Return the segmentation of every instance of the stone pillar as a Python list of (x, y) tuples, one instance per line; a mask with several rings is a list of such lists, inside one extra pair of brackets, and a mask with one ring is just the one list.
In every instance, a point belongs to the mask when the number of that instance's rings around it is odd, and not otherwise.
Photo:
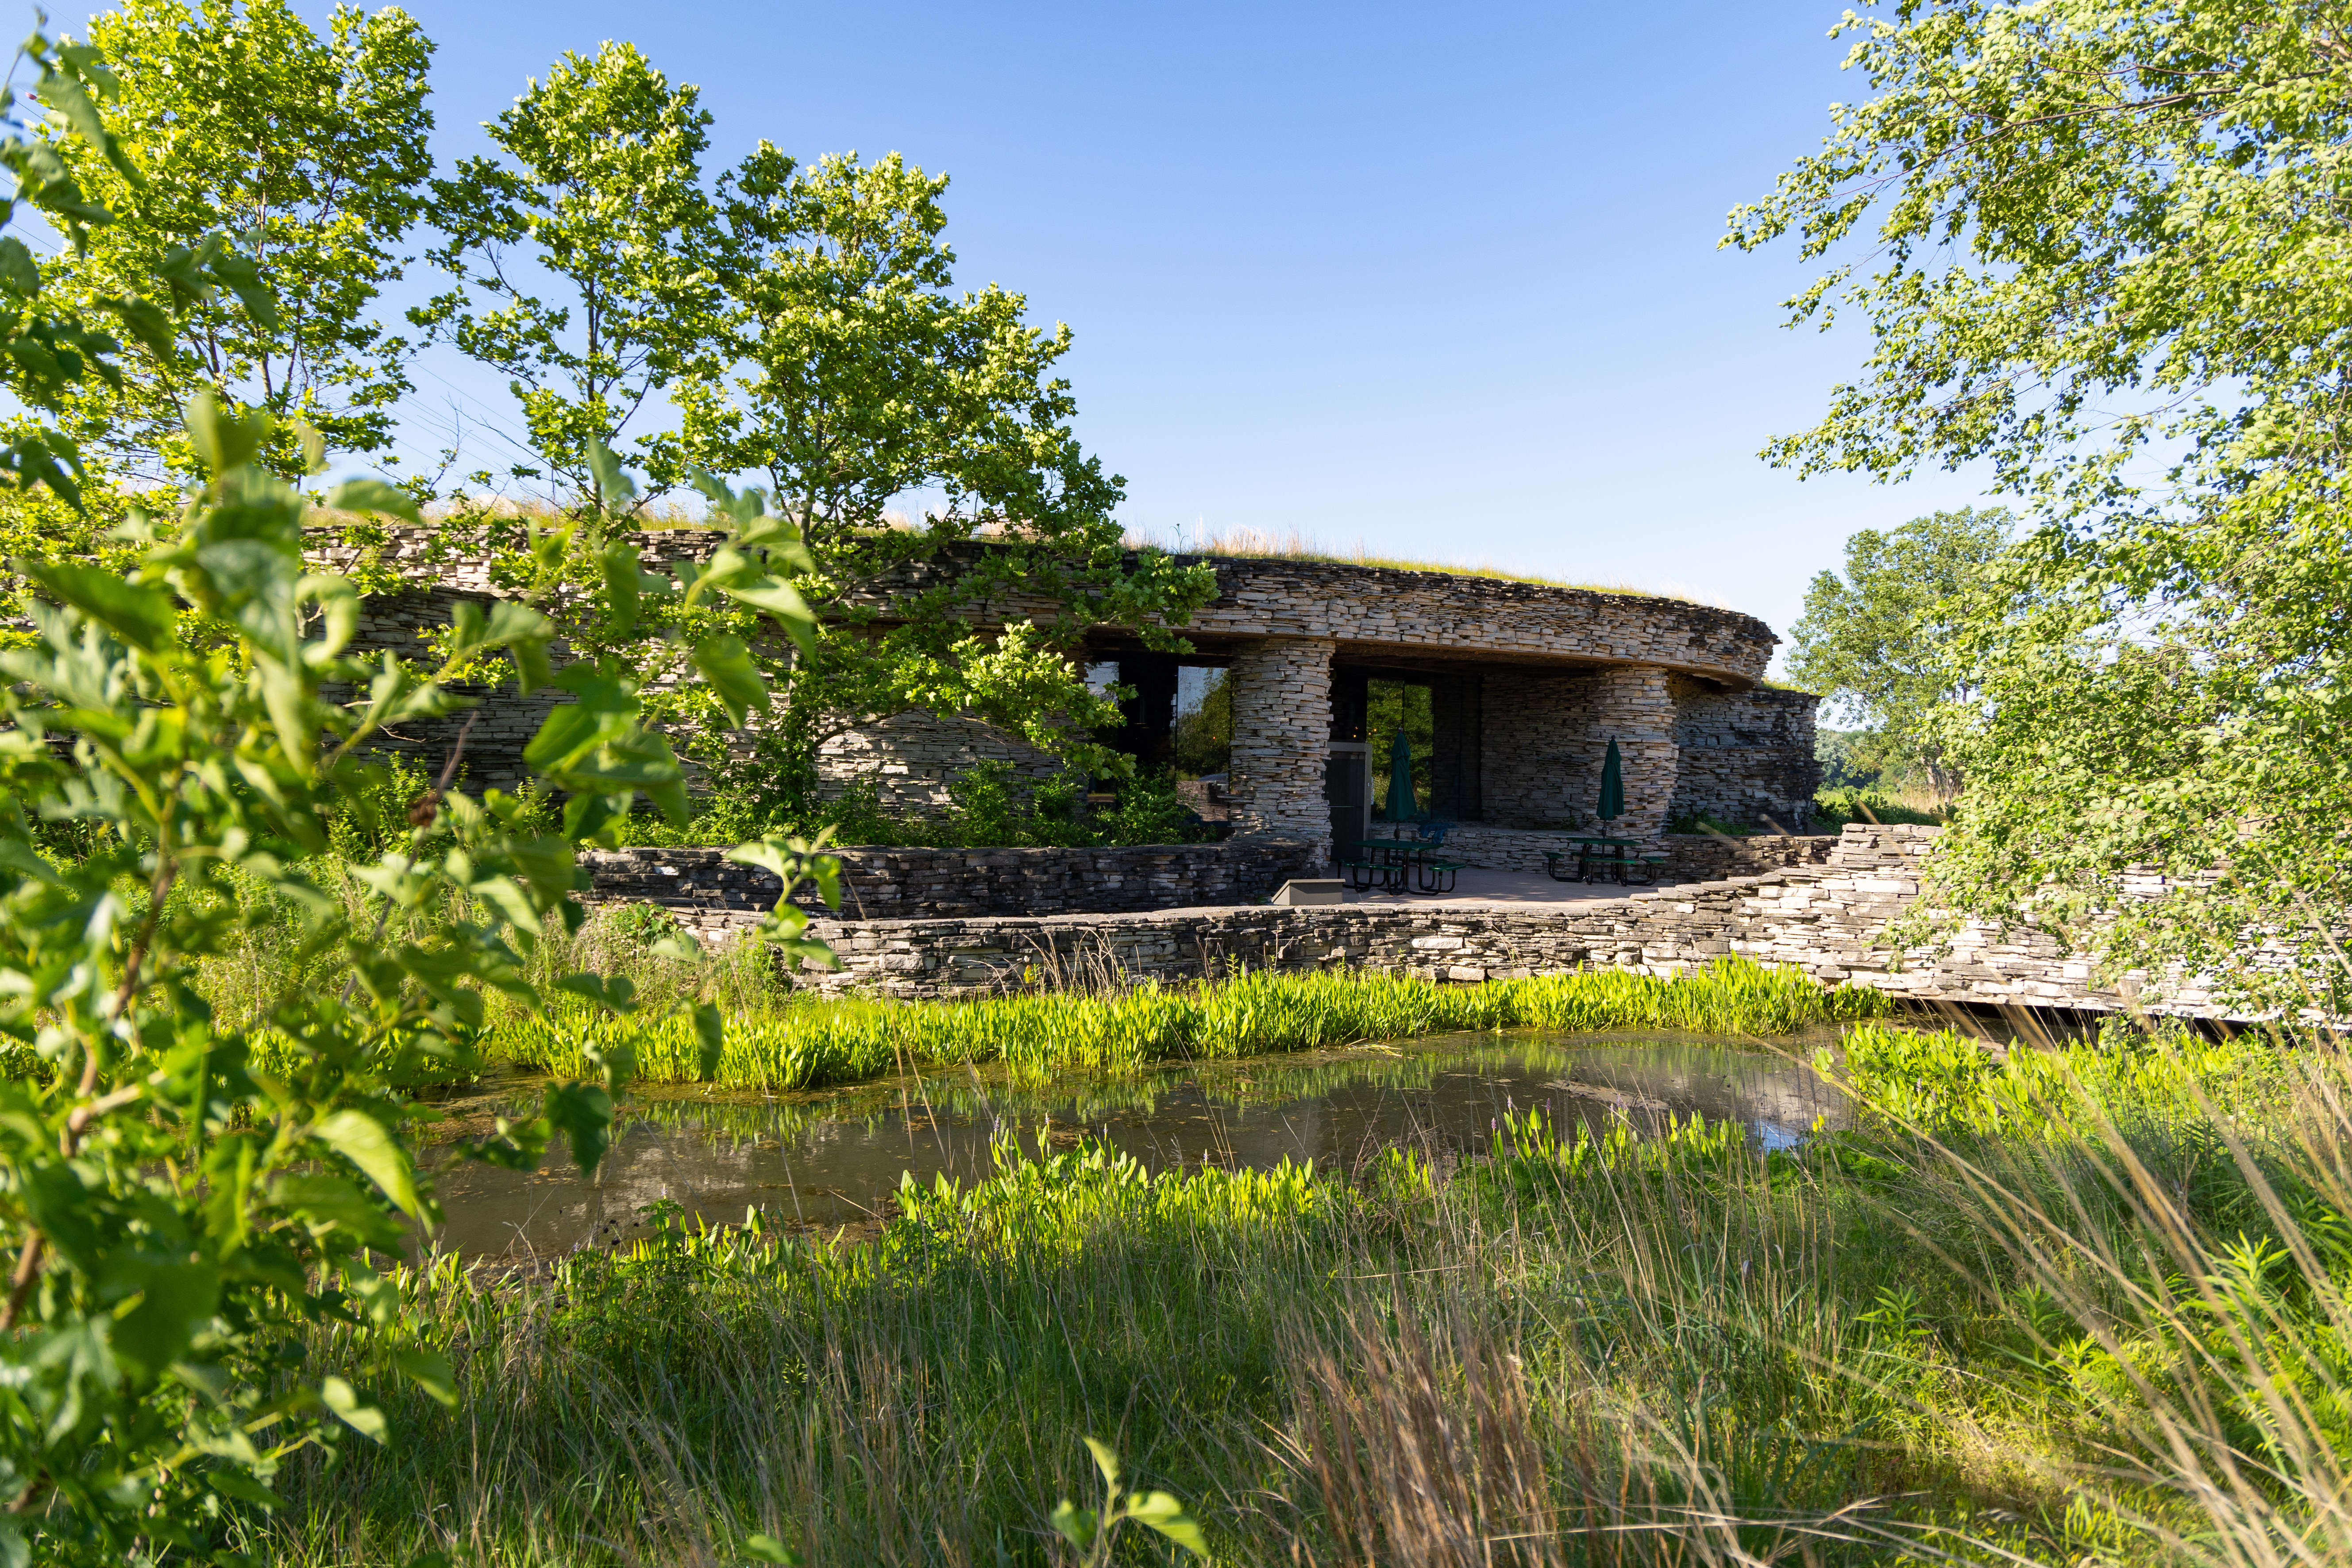
[(1331, 734), (1331, 661), (1336, 644), (1328, 638), (1277, 637), (1251, 644), (1235, 653), (1227, 674), (1233, 703), (1233, 737), (1227, 785), (1234, 836), (1281, 837), (1311, 842), (1319, 861), (1329, 858), (1329, 809), (1323, 793)]
[(1612, 828), (1619, 836), (1653, 840), (1664, 833), (1675, 789), (1680, 750), (1675, 741), (1675, 708), (1665, 670), (1654, 667), (1613, 667), (1591, 679), (1585, 747), (1596, 789), (1608, 742), (1612, 737), (1619, 742), (1625, 810)]

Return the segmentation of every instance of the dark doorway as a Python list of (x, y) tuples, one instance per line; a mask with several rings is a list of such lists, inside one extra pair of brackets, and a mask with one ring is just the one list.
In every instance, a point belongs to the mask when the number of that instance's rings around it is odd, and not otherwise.
[(1480, 740), (1482, 682), (1478, 674), (1414, 674), (1376, 672), (1364, 681), (1364, 735), (1368, 742), (1373, 819), (1388, 820), (1391, 765), (1397, 736), (1402, 732), (1412, 750), (1412, 820), (1474, 821), (1483, 819)]
[(1367, 756), (1361, 745), (1336, 743), (1327, 763), (1325, 787), (1335, 860), (1349, 858), (1351, 846), (1362, 840), (1367, 835)]

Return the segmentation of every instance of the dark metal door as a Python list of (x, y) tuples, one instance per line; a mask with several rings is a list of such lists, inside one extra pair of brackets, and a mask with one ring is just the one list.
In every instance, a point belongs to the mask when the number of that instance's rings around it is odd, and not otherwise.
[(1327, 764), (1325, 792), (1329, 813), (1335, 858), (1346, 854), (1346, 847), (1365, 837), (1368, 792), (1367, 756), (1362, 750), (1332, 752)]

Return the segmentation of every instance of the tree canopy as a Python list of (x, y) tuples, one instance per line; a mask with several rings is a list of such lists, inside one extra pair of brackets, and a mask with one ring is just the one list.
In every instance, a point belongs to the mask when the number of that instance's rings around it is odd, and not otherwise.
[(1962, 590), (2006, 543), (2011, 519), (1998, 509), (1936, 512), (1885, 531), (1861, 530), (1847, 541), (1844, 576), (1824, 570), (1809, 585), (1802, 616), (1793, 627), (1790, 678), (1829, 699), (1839, 719), (1867, 732), (1843, 752), (1844, 763), (1901, 779), (1914, 778), (1941, 802), (1957, 793), (1960, 780), (1932, 725), (1938, 708), (1965, 695), (1965, 675), (1949, 658), (1955, 621), (1962, 612)]
[(718, 344), (717, 294), (705, 254), (714, 237), (700, 163), (710, 121), (693, 86), (674, 85), (631, 44), (607, 42), (593, 58), (567, 53), (485, 130), (504, 156), (464, 159), (454, 177), (432, 182), (436, 220), (445, 237), (426, 253), (457, 284), (410, 314), (415, 324), (505, 375), (523, 414), (529, 442), (566, 486), (601, 500), (586, 457), (592, 442), (618, 446), (624, 428)]
[[(723, 237), (709, 263), (727, 300), (720, 344), (681, 376), (679, 434), (657, 444), (657, 461), (765, 476), (781, 510), (800, 521), (813, 568), (795, 582), (820, 616), (811, 645), (770, 668), (782, 699), (778, 722), (755, 732), (750, 753), (706, 748), (704, 760), (785, 806), (810, 791), (816, 749), (834, 733), (912, 710), (977, 715), (1086, 771), (1114, 771), (1121, 761), (1091, 742), (1091, 731), (1116, 719), (1115, 705), (1087, 687), (1076, 639), (1089, 624), (1123, 622), (1162, 647), (1177, 646), (1154, 618), (1180, 619), (1214, 593), (1213, 574), (1129, 550), (1113, 513), (1123, 488), (1074, 437), (1075, 398), (1055, 369), (1073, 342), (1068, 327), (1031, 327), (1024, 297), (995, 286), (957, 294), (940, 199), (949, 183), (892, 155), (869, 163), (842, 155), (803, 166), (764, 142), (719, 185)], [(973, 629), (993, 617), (1002, 634)]]
[(373, 319), (379, 292), (404, 271), (399, 247), (423, 205), (430, 163), (427, 73), (434, 47), (404, 13), (336, 7), (322, 38), (283, 0), (187, 6), (177, 0), (131, 0), (91, 19), (90, 37), (119, 84), (106, 112), (131, 163), (120, 167), (81, 140), (58, 138), (58, 153), (110, 219), (44, 266), (50, 295), (79, 305), (147, 287), (214, 233), (239, 236), (236, 255), (251, 267), (230, 280), (273, 307), (260, 321), (232, 298), (197, 300), (152, 342), (121, 385), (84, 385), (70, 401), (68, 428), (119, 471), (146, 479), (193, 472), (180, 426), (184, 404), (201, 387), (278, 416), (273, 466), (289, 478), (302, 471), (285, 421), (299, 417), (320, 432), (332, 448), (386, 461), (396, 401), (408, 391), (408, 344)]
[[(2343, 746), (2351, 563), (2340, 494), (2352, 434), (2341, 416), (2352, 338), (2343, 182), (2352, 127), (2352, 16), (2338, 4), (2053, 0), (2013, 5), (1906, 0), (1889, 18), (1841, 24), (1870, 95), (1837, 109), (1823, 149), (1797, 162), (1768, 200), (1733, 213), (1727, 243), (1754, 247), (1789, 236), (1828, 269), (1790, 302), (1792, 324), (1858, 315), (1874, 338), (1862, 374), (1836, 389), (1822, 423), (1773, 442), (1766, 455), (1802, 471), (1853, 470), (1897, 480), (1927, 464), (1987, 463), (1997, 487), (2030, 507), (2035, 528), (1972, 591), (1951, 643), (1969, 687), (1934, 721), (1939, 744), (1970, 785), (1935, 866), (1939, 887), (1961, 907), (2042, 921), (2100, 946), (2112, 963), (2220, 969), (2259, 989), (2238, 958), (2254, 935), (2319, 960), (2325, 948), (2310, 911), (2352, 898), (2352, 764)], [(2163, 900), (2126, 896), (2131, 867), (2156, 867), (2182, 884)]]

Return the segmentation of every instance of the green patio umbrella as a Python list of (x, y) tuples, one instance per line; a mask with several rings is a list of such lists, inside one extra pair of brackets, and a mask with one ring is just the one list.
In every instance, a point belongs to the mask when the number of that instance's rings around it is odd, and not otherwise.
[(1417, 812), (1412, 777), (1412, 751), (1408, 737), (1401, 731), (1394, 735), (1391, 761), (1391, 774), (1385, 812), (1388, 821), (1401, 822), (1412, 819)]
[(1597, 816), (1601, 822), (1608, 823), (1622, 816), (1624, 812), (1622, 769), (1617, 743), (1613, 736), (1608, 743), (1601, 780)]

